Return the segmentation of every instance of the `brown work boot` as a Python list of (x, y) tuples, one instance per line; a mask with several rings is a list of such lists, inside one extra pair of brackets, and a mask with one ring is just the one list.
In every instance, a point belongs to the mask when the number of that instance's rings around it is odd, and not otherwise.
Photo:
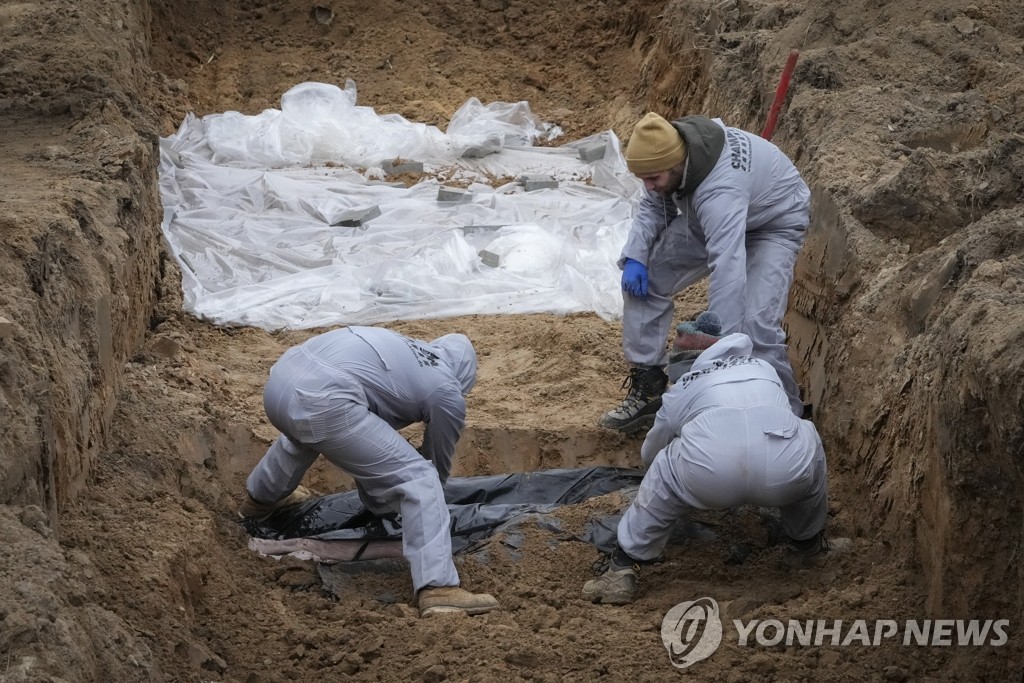
[(439, 613), (464, 612), (469, 615), (475, 615), (487, 613), (498, 608), (500, 603), (491, 595), (484, 593), (475, 594), (456, 586), (438, 587), (428, 586), (420, 590), (417, 597), (417, 605), (420, 610), (420, 616), (425, 617)]
[(276, 502), (272, 503), (262, 503), (255, 500), (247, 492), (245, 500), (239, 508), (238, 513), (240, 518), (252, 518), (260, 521), (264, 521), (277, 511), (306, 501), (317, 496), (312, 491), (302, 486), (298, 486), (293, 492)]
[(583, 587), (582, 594), (583, 598), (594, 603), (614, 605), (624, 605), (632, 602), (636, 593), (639, 570), (637, 565), (621, 568), (610, 567), (607, 571), (596, 579), (588, 580)]
[(621, 605), (631, 603), (636, 595), (641, 562), (631, 557), (617, 545), (611, 553), (594, 563), (594, 572), (600, 574), (598, 578), (587, 581), (582, 590), (582, 597), (594, 603), (602, 604)]

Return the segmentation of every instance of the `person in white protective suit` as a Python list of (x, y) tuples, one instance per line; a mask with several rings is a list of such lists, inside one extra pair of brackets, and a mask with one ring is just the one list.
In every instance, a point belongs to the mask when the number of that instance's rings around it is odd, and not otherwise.
[(650, 112), (635, 125), (624, 156), (629, 170), (643, 181), (644, 189), (618, 264), (622, 268), (624, 356), (631, 369), (623, 385), (629, 391), (620, 405), (601, 416), (600, 425), (627, 433), (650, 426), (668, 382), (665, 374), (666, 338), (674, 314), (673, 295), (710, 274), (708, 307), (721, 317), (724, 333), (744, 332), (753, 343), (753, 355), (769, 362), (780, 377), (793, 413), (801, 417), (805, 411), (789, 359), (782, 324), (796, 260), (809, 222), (810, 192), (795, 166), (775, 145), (758, 136), (702, 116), (687, 116), (672, 122)]
[(702, 332), (699, 323), (681, 323), (675, 349), (703, 350), (666, 393), (653, 425), (642, 444), (641, 457), (646, 471), (636, 496), (617, 526), (617, 546), (610, 555), (607, 571), (584, 585), (583, 598), (599, 603), (624, 604), (633, 601), (641, 565), (660, 559), (674, 523), (692, 509), (725, 509), (748, 505), (779, 508), (782, 528), (789, 538), (784, 562), (791, 567), (820, 565), (835, 550), (847, 547), (848, 539), (827, 540), (824, 533), (828, 508), (826, 457), (815, 425), (794, 415), (779, 375), (765, 360), (754, 357), (751, 337), (738, 332), (722, 337)]
[[(278, 509), (301, 501), (309, 495), (298, 483), (319, 454), (354, 478), (362, 502), (376, 515), (401, 514), (403, 556), (409, 561), (417, 604), (423, 617), (444, 610), (481, 614), (499, 607), (495, 597), (463, 591), (452, 555), (449, 514), (442, 488), (450, 473), (454, 451), (465, 423), (466, 397), (476, 382), (477, 355), (468, 337), (451, 333), (428, 343), (381, 328), (349, 327), (320, 334), (285, 352), (273, 366), (264, 393), (265, 413), (281, 434), (247, 478), (247, 499), (239, 512), (244, 517), (265, 519)], [(425, 423), (422, 445), (417, 451), (397, 430), (416, 422)]]

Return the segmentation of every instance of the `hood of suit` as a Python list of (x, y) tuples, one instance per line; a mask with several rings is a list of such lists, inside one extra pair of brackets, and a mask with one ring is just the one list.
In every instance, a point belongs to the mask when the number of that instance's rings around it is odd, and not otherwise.
[(455, 333), (442, 336), (430, 342), (429, 346), (447, 365), (461, 384), (463, 397), (467, 395), (476, 383), (477, 363), (477, 354), (469, 338), (462, 334)]

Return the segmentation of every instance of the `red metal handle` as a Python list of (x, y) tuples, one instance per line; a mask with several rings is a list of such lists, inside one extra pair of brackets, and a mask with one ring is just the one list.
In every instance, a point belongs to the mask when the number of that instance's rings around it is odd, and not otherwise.
[(771, 106), (767, 122), (765, 127), (761, 135), (764, 139), (770, 140), (774, 132), (780, 110), (786, 98), (791, 78), (799, 53), (797, 50), (792, 50), (789, 54), (778, 85), (773, 102)]

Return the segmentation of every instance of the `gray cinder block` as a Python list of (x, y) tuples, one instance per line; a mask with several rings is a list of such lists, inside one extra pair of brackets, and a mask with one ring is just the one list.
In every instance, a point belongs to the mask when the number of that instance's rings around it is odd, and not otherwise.
[(13, 323), (6, 318), (0, 316), (0, 339), (7, 338), (13, 334)]
[(520, 177), (518, 182), (524, 187), (527, 192), (535, 190), (546, 189), (553, 189), (558, 187), (558, 182), (553, 176), (531, 175), (524, 175)]
[(424, 165), (422, 162), (398, 160), (385, 160), (380, 163), (382, 170), (388, 175), (395, 175), (403, 173), (422, 173), (424, 169)]
[(588, 163), (600, 160), (604, 158), (605, 153), (607, 146), (607, 141), (595, 140), (579, 146), (578, 151), (579, 158), (583, 161)]
[(437, 201), (442, 202), (461, 203), (469, 201), (471, 194), (466, 189), (443, 186), (438, 189)]
[(477, 253), (484, 265), (494, 268), (498, 267), (500, 263), (500, 259), (498, 255), (492, 252), (486, 250), (482, 250)]
[(464, 158), (482, 158), (498, 151), (490, 147), (480, 146), (473, 146), (468, 148), (460, 155)]
[(362, 226), (370, 220), (381, 215), (380, 206), (375, 205), (361, 209), (347, 211), (337, 220), (331, 226), (352, 227), (358, 227)]
[(503, 140), (501, 136), (490, 136), (480, 144), (468, 147), (461, 155), (464, 158), (480, 158), (499, 152), (503, 145)]
[(503, 225), (473, 225), (469, 226), (463, 226), (462, 229), (465, 235), (484, 233), (494, 231), (504, 227)]

